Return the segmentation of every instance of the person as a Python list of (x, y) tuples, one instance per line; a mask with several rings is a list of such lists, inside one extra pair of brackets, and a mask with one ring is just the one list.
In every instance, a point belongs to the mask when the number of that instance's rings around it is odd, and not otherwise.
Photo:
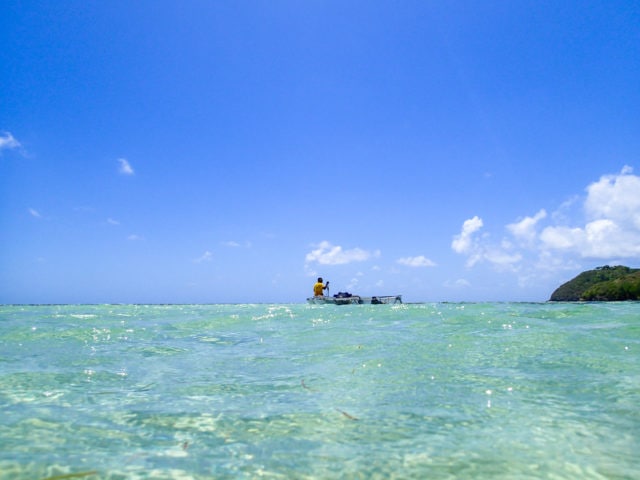
[(314, 296), (323, 296), (323, 291), (329, 287), (329, 281), (326, 282), (326, 284), (323, 284), (323, 279), (322, 277), (318, 277), (317, 281), (318, 282), (314, 284), (313, 290), (314, 292)]

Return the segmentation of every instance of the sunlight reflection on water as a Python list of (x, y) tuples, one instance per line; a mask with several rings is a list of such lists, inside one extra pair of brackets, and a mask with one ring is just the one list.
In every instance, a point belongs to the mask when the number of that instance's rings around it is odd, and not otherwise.
[(259, 475), (318, 478), (352, 477), (381, 478), (510, 478), (519, 476), (569, 478), (630, 477), (638, 470), (640, 419), (637, 414), (640, 338), (636, 320), (640, 304), (594, 305), (485, 303), (375, 306), (241, 305), (176, 306), (87, 306), (1, 307), (0, 387), (4, 415), (0, 421), (0, 479), (27, 479), (97, 470), (99, 478), (253, 478)]

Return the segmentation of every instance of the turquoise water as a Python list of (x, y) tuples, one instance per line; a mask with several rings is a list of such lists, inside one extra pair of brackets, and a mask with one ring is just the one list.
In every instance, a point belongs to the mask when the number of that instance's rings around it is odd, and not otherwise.
[(613, 479), (640, 477), (640, 303), (580, 304), (479, 303), (475, 304), (416, 304), (372, 306), (242, 305), (146, 306), (138, 305), (0, 306), (0, 479), (41, 479), (71, 474), (84, 479), (332, 478), (426, 478), (433, 479), (488, 478)]

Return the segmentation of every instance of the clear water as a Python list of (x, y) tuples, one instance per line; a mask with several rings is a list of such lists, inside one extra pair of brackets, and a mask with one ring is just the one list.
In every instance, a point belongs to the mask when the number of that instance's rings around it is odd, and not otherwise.
[(417, 304), (369, 306), (245, 305), (145, 306), (0, 306), (0, 479), (84, 478), (89, 479), (323, 478), (423, 478), (436, 479), (485, 478), (616, 479), (640, 478), (640, 303), (579, 304), (478, 304)]

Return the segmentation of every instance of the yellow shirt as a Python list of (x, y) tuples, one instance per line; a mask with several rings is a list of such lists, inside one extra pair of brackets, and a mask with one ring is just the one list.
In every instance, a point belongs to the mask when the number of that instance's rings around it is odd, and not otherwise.
[(318, 282), (313, 286), (314, 296), (323, 296), (324, 285), (320, 282)]

